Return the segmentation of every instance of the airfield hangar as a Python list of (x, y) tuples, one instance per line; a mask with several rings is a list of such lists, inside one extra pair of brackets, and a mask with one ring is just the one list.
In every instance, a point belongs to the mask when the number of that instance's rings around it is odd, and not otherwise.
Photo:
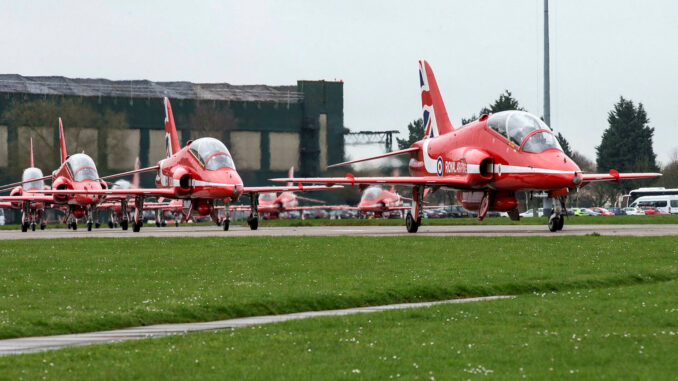
[[(29, 165), (29, 138), (33, 138), (35, 163), (46, 175), (59, 166), (58, 139), (58, 117), (62, 118), (69, 153), (85, 151), (95, 160), (100, 175), (131, 170), (138, 155), (142, 167), (153, 165), (165, 156), (164, 129), (165, 114), (162, 97), (170, 99), (182, 147), (191, 139), (208, 136), (222, 140), (230, 150), (239, 173), (246, 185), (265, 185), (268, 178), (286, 176), (289, 167), (295, 166), (295, 175), (314, 176), (321, 174), (328, 163), (341, 162), (344, 155), (343, 82), (299, 80), (295, 86), (233, 85), (225, 83), (157, 82), (144, 80), (114, 81), (103, 79), (76, 79), (61, 77), (32, 77), (0, 74), (0, 184), (17, 181), (23, 169)], [(154, 176), (146, 175), (142, 177), (142, 185), (152, 186)]]

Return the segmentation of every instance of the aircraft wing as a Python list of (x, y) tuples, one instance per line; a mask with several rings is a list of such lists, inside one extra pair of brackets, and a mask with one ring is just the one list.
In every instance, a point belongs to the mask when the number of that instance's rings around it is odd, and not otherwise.
[(12, 208), (12, 203), (8, 202), (0, 202), (0, 208)]
[[(417, 185), (446, 186), (454, 188), (468, 188), (469, 185), (464, 177), (460, 176), (413, 176), (391, 177), (355, 177), (349, 174), (345, 177), (330, 177), (308, 178), (278, 178), (270, 179), (270, 181), (279, 182), (312, 183), (323, 183), (328, 185), (341, 184), (348, 184), (352, 185), (361, 184), (383, 184), (406, 185)], [(304, 187), (306, 190), (308, 187)]]
[(582, 179), (582, 183), (585, 184), (592, 182), (609, 181), (618, 181), (626, 179), (639, 179), (659, 177), (663, 175), (660, 173), (620, 173), (615, 170), (610, 170), (610, 172), (606, 174), (581, 174)]
[(145, 196), (166, 197), (174, 197), (175, 193), (172, 189), (160, 188), (136, 188), (134, 189), (114, 189), (92, 190), (39, 190), (34, 192), (39, 193), (50, 194), (69, 195), (84, 194), (91, 195), (122, 196), (136, 196), (141, 195)]
[(243, 193), (266, 193), (273, 192), (296, 191), (304, 191), (319, 190), (336, 189), (343, 188), (343, 186), (337, 185), (326, 185), (304, 186), (300, 184), (293, 186), (283, 186), (277, 187), (273, 186), (255, 187), (243, 187)]
[(8, 196), (0, 197), (0, 201), (27, 201), (42, 202), (53, 203), (54, 201), (53, 196), (33, 195), (28, 195), (24, 196)]

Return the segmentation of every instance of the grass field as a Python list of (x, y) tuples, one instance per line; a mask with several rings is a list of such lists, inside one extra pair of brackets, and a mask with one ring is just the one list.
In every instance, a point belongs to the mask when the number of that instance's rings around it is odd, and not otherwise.
[(678, 237), (587, 237), (383, 237), (287, 237), (139, 238), (106, 238), (5, 241), (0, 248), (0, 338), (100, 330), (165, 322), (205, 321), (234, 317), (474, 296), (572, 290), (627, 285), (678, 279)]
[[(292, 227), (315, 226), (368, 226), (372, 225), (385, 226), (395, 226), (404, 225), (404, 219), (344, 219), (340, 220), (322, 219), (315, 219), (301, 220), (297, 219), (283, 220), (260, 220), (259, 226), (266, 227)], [(600, 216), (596, 217), (588, 216), (567, 217), (565, 223), (578, 225), (603, 224), (678, 224), (678, 215), (649, 215), (645, 216)], [(473, 218), (432, 218), (423, 220), (423, 225), (546, 225), (548, 221), (546, 217), (537, 217), (523, 218), (519, 221), (512, 221), (504, 216), (494, 218), (487, 218), (480, 222)], [(0, 229), (19, 230), (21, 225), (1, 225)], [(47, 228), (67, 229), (64, 224), (49, 224)], [(231, 221), (233, 225), (247, 226), (246, 221)], [(215, 226), (209, 222), (190, 224), (196, 225)], [(155, 228), (154, 222), (146, 223), (145, 228)], [(78, 229), (86, 229), (86, 224), (80, 223)], [(109, 229), (105, 223), (100, 229)]]
[(526, 294), (515, 299), (348, 316), (311, 319), (240, 329), (86, 347), (0, 358), (0, 377), (10, 379), (156, 379), (214, 379), (389, 379), (393, 378), (429, 380), (470, 379), (633, 379), (671, 380), (678, 371), (678, 353), (676, 347), (678, 332), (678, 282), (670, 281), (629, 286)]

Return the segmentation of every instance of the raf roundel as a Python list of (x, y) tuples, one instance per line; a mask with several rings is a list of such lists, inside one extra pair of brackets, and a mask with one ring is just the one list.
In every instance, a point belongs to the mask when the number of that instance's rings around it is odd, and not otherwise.
[(444, 170), (443, 164), (443, 160), (441, 156), (439, 156), (437, 160), (437, 172), (438, 176), (443, 176), (443, 168)]

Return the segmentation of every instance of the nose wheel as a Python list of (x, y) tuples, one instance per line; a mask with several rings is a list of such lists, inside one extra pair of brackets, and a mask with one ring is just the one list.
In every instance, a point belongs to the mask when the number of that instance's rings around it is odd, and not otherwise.
[(419, 221), (415, 221), (411, 213), (412, 212), (408, 212), (406, 218), (406, 227), (408, 232), (411, 233), (416, 233), (420, 224)]
[(564, 202), (556, 198), (554, 200), (554, 207), (549, 218), (548, 227), (551, 232), (555, 232), (563, 230), (564, 224), (565, 214), (563, 214), (563, 208)]

